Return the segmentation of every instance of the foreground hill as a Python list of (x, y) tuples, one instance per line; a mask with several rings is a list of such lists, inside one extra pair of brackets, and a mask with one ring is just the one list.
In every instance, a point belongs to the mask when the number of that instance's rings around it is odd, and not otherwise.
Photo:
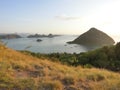
[(27, 54), (18, 52), (8, 48), (2, 45), (0, 45), (0, 90), (119, 90), (120, 88), (120, 75), (119, 73), (115, 73), (108, 71), (100, 69), (90, 68), (92, 69), (77, 67), (75, 67), (63, 65), (59, 63), (52, 62), (44, 58), (39, 59)]
[(109, 45), (113, 45), (115, 42), (112, 38), (105, 33), (95, 28), (91, 28), (91, 29), (81, 35), (73, 41), (71, 42), (67, 42), (70, 43), (81, 44), (85, 45), (89, 45), (96, 46), (96, 45), (100, 46)]

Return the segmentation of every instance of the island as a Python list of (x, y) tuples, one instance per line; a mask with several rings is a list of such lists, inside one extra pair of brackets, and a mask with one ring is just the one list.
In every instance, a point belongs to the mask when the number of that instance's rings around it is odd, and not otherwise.
[(40, 39), (35, 40), (38, 42), (39, 42), (43, 41)]
[(105, 33), (95, 28), (91, 28), (86, 32), (84, 33), (74, 40), (72, 41), (67, 42), (67, 43), (72, 44), (78, 44), (90, 46), (100, 46), (109, 45), (113, 45), (115, 42), (112, 38)]
[(47, 35), (43, 34), (37, 34), (33, 35), (26, 36), (28, 37), (26, 38), (41, 38), (45, 37), (52, 38), (57, 36), (61, 36), (60, 35), (56, 35), (50, 34)]
[(1, 34), (0, 37), (0, 39), (10, 39), (19, 38), (23, 38), (19, 35), (15, 34)]

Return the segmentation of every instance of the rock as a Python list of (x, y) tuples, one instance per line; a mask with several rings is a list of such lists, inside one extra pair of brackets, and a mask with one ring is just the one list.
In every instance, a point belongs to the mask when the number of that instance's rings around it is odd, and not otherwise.
[(39, 42), (43, 41), (40, 39), (35, 40), (38, 42)]
[(113, 45), (115, 42), (112, 38), (105, 33), (95, 28), (91, 28), (91, 29), (84, 33), (74, 40), (70, 42), (67, 43), (72, 44), (78, 44), (85, 45), (90, 46), (88, 45), (93, 46), (97, 46), (95, 45), (100, 46), (109, 45)]

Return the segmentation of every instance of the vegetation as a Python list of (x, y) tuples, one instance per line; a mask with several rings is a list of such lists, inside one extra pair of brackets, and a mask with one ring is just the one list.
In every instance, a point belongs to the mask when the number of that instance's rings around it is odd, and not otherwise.
[(81, 66), (90, 68), (93, 67), (102, 68), (114, 71), (120, 71), (120, 54), (119, 56), (120, 52), (120, 43), (118, 43), (114, 46), (105, 46), (101, 48), (91, 51), (83, 53), (78, 54), (74, 53), (74, 54), (63, 53), (59, 53), (45, 54), (36, 53), (25, 51), (21, 51), (23, 52), (39, 58), (44, 58), (44, 57), (49, 59), (50, 60), (60, 62), (63, 64), (65, 64), (73, 66), (77, 66), (81, 65)]
[[(51, 62), (50, 60), (50, 56), (48, 55), (47, 57), (43, 55), (31, 53), (14, 51), (14, 50), (8, 48), (3, 45), (0, 45), (0, 90), (100, 90), (119, 90), (120, 88), (120, 74), (115, 72), (109, 71), (103, 69), (87, 68), (85, 67), (91, 67), (89, 63), (86, 64), (86, 62), (84, 65), (84, 62), (77, 60), (76, 56), (80, 58), (84, 56), (88, 57), (91, 53), (94, 57), (94, 53), (92, 52), (99, 52), (103, 50), (98, 50), (86, 53), (87, 54), (83, 53), (79, 55), (77, 54), (72, 54), (74, 55), (64, 53), (63, 56), (56, 54), (54, 55), (59, 55), (59, 57), (65, 63), (66, 63), (72, 66), (70, 66), (59, 63), (58, 58), (56, 58), (52, 57), (55, 62)], [(71, 65), (78, 65), (80, 64), (83, 63), (84, 67), (78, 66), (75, 67)], [(69, 57), (71, 58), (70, 60), (72, 60), (73, 58), (73, 62), (69, 61)], [(111, 48), (115, 49), (115, 47), (108, 47)], [(111, 56), (111, 54), (109, 58), (114, 56), (115, 55)], [(36, 58), (35, 55), (38, 55)], [(104, 59), (106, 57), (105, 55)], [(66, 59), (63, 58), (66, 57)], [(85, 60), (87, 61), (88, 60), (84, 59)], [(100, 54), (103, 55), (105, 54)], [(38, 57), (39, 55), (39, 59)]]

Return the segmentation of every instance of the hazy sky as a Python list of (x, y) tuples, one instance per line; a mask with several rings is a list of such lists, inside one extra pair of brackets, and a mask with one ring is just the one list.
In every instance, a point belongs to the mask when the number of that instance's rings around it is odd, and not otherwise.
[(0, 0), (0, 33), (12, 33), (16, 32), (17, 33), (24, 33), (22, 32), (29, 33), (42, 33), (46, 34), (50, 33), (57, 34), (80, 34), (88, 30), (89, 28), (94, 27), (95, 27), (108, 33), (109, 34), (119, 34), (120, 32), (120, 24), (119, 26), (120, 20), (120, 0)]

